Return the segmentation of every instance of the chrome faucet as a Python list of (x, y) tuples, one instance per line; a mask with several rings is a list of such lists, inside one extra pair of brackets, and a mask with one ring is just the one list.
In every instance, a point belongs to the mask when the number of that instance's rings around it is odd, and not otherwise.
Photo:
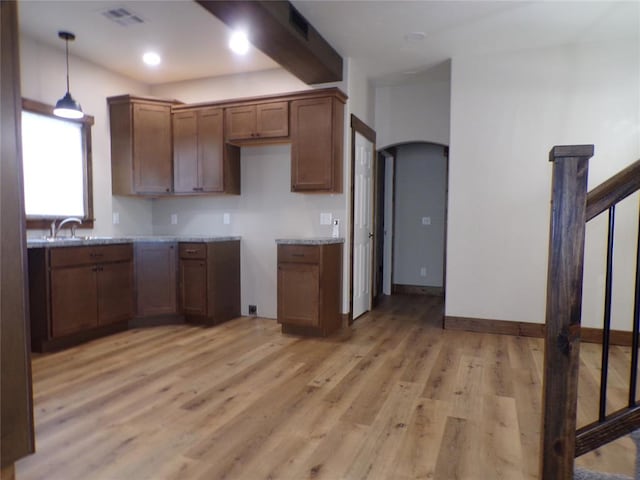
[[(64, 224), (72, 222), (76, 224), (82, 224), (82, 219), (75, 217), (69, 217), (60, 221), (60, 222), (56, 227), (56, 220), (53, 220), (50, 227), (50, 235), (52, 239), (56, 239), (60, 230)], [(77, 225), (70, 226), (71, 232), (70, 238), (75, 238), (75, 232)]]

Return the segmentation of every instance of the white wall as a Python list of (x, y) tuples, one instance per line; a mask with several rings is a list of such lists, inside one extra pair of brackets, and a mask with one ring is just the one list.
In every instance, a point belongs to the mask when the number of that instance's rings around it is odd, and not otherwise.
[(379, 149), (394, 145), (409, 142), (424, 141), (445, 145), (449, 145), (450, 105), (450, 63), (446, 62), (409, 79), (405, 83), (391, 86), (378, 86), (375, 90), (375, 128), (377, 132), (377, 145)]
[[(394, 255), (393, 284), (443, 287), (447, 170), (447, 163), (441, 145), (413, 143), (397, 147), (395, 161), (395, 178), (397, 186), (395, 197)], [(422, 225), (422, 217), (429, 217), (431, 225)], [(426, 269), (426, 275), (421, 277), (421, 268)]]
[[(126, 93), (148, 95), (149, 91), (146, 85), (116, 74), (97, 65), (74, 56), (70, 54), (70, 89), (73, 96), (81, 105), (85, 113), (93, 116), (95, 120), (92, 130), (93, 192), (95, 224), (92, 234), (107, 235), (150, 234), (152, 230), (151, 221), (151, 201), (142, 199), (119, 199), (111, 195), (110, 139), (107, 97)], [(65, 92), (65, 58), (64, 51), (57, 50), (23, 35), (20, 39), (21, 77), (23, 97), (36, 100), (53, 106)], [(120, 212), (121, 224), (114, 226), (112, 222), (112, 209)], [(29, 236), (40, 236), (44, 232), (28, 231)]]
[[(547, 160), (549, 150), (555, 145), (594, 143), (596, 154), (590, 162), (589, 187), (593, 187), (640, 156), (640, 123), (639, 100), (640, 71), (638, 42), (540, 49), (478, 57), (455, 57), (452, 62), (451, 109), (451, 147), (450, 151), (446, 315), (543, 323), (545, 309), (551, 165)], [(637, 221), (638, 194), (619, 208), (618, 270), (614, 311), (614, 328), (624, 328), (623, 317), (630, 318), (632, 281), (630, 265), (634, 259), (633, 246)], [(585, 326), (599, 325), (602, 306), (597, 304), (601, 296), (606, 235), (599, 221), (588, 229), (585, 293)]]
[(278, 68), (269, 70), (193, 80), (150, 86), (151, 95), (161, 98), (174, 98), (185, 103), (213, 102), (253, 96), (278, 94), (304, 90), (309, 90), (309, 86), (282, 68)]

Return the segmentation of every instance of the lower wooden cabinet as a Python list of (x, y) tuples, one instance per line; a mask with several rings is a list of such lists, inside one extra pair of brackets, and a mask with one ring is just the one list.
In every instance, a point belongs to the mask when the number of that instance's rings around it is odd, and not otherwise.
[(208, 324), (216, 324), (240, 316), (240, 240), (230, 240), (228, 241), (180, 243), (179, 248), (180, 261), (179, 266), (179, 276), (180, 310), (188, 321), (200, 322)]
[(144, 317), (177, 314), (177, 290), (176, 286), (177, 274), (177, 242), (137, 242), (135, 246), (135, 269), (136, 317)]
[(342, 323), (341, 312), (341, 301), (342, 243), (313, 245), (278, 244), (278, 262), (277, 289), (278, 303), (277, 308), (278, 322), (282, 324), (283, 333), (325, 336), (340, 328)]
[(50, 350), (116, 329), (124, 329), (133, 315), (133, 248), (131, 244), (29, 249), (29, 286), (32, 334), (32, 349), (39, 351)]

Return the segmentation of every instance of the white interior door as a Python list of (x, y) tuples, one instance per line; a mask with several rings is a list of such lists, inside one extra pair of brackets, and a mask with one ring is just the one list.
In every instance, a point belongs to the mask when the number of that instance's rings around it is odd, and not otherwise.
[(373, 195), (372, 180), (373, 144), (363, 136), (356, 132), (355, 137), (354, 201), (354, 246), (353, 259), (354, 263), (353, 270), (353, 315), (354, 319), (371, 309), (372, 267), (372, 238), (373, 234), (372, 215)]

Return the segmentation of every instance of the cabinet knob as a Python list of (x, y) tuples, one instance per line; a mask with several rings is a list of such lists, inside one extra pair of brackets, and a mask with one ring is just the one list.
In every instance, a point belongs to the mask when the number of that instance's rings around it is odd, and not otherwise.
[(166, 192), (170, 192), (170, 188), (166, 188), (165, 190)]

